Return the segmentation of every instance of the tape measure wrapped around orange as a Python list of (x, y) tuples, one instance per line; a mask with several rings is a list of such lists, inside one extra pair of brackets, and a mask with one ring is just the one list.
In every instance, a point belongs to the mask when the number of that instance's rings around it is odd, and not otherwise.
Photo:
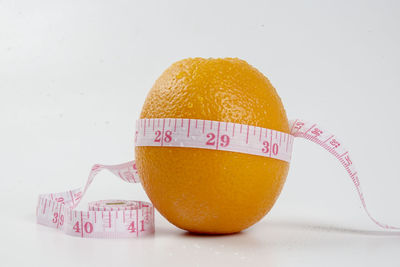
[[(298, 119), (288, 122), (281, 100), (266, 77), (244, 61), (237, 59), (208, 59), (196, 58), (182, 60), (169, 67), (156, 82), (149, 94), (142, 109), (141, 118), (137, 121), (135, 138), (136, 150), (136, 160), (116, 165), (94, 165), (84, 186), (73, 190), (39, 195), (36, 212), (38, 223), (60, 230), (69, 235), (82, 237), (99, 238), (139, 237), (154, 233), (154, 206), (173, 224), (190, 232), (213, 234), (225, 234), (238, 232), (256, 223), (272, 208), (284, 184), (288, 170), (294, 138), (304, 138), (324, 148), (338, 160), (351, 178), (365, 212), (375, 224), (385, 229), (400, 230), (400, 227), (388, 225), (375, 219), (368, 210), (354, 163), (348, 151), (338, 137), (316, 124)], [(141, 182), (152, 203), (120, 200), (110, 201), (96, 201), (89, 205), (89, 211), (77, 210), (77, 206), (100, 170), (107, 170), (128, 183)]]

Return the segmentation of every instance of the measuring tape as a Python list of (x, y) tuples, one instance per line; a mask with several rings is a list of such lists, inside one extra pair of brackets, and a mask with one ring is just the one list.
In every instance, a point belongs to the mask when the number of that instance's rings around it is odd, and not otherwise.
[[(275, 159), (290, 162), (294, 138), (304, 138), (322, 147), (334, 156), (341, 164), (347, 172), (354, 184), (364, 210), (373, 222), (384, 229), (400, 230), (400, 227), (391, 226), (380, 222), (373, 218), (368, 210), (355, 166), (349, 152), (338, 138), (315, 123), (310, 123), (298, 119), (290, 122), (290, 134), (266, 128), (241, 124), (206, 120), (188, 119), (164, 118), (160, 119), (141, 119), (136, 122), (135, 142), (136, 146), (185, 147), (228, 151), (256, 155)], [(135, 161), (116, 165), (94, 165), (84, 187), (60, 193), (44, 194), (39, 196), (36, 214), (38, 223), (60, 230), (69, 235), (84, 237), (107, 238), (137, 237), (154, 233), (154, 206), (147, 202), (127, 200), (102, 200), (89, 203), (88, 211), (75, 210), (77, 206), (98, 172), (105, 169), (128, 183), (140, 183)]]

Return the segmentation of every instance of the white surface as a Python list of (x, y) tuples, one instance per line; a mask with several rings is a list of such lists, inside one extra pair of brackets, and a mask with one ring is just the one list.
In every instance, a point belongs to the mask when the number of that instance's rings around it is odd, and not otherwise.
[[(320, 122), (339, 135), (353, 153), (371, 212), (382, 221), (400, 226), (400, 206), (398, 162), (399, 105), (400, 69), (400, 4), (396, 1), (278, 1), (274, 2), (196, 1), (21, 1), (2, 0), (0, 4), (0, 158), (1, 166), (0, 198), (3, 208), (0, 223), (0, 266), (161, 266), (363, 266), (400, 266), (400, 235), (383, 232), (370, 222), (362, 210), (350, 180), (332, 157), (317, 147), (302, 140), (296, 140), (290, 174), (281, 196), (270, 214), (257, 224), (240, 234), (228, 236), (193, 236), (176, 228), (160, 216), (156, 217), (156, 233), (154, 237), (128, 240), (94, 240), (74, 238), (35, 224), (34, 212), (38, 193), (59, 191), (83, 184), (92, 163), (122, 163), (133, 158), (133, 127), (147, 92), (156, 78), (174, 61), (191, 56), (215, 57), (236, 56), (246, 60), (268, 76), (280, 94), (290, 117), (299, 117)], [(93, 185), (85, 201), (109, 197), (147, 199), (140, 185), (127, 185), (104, 172)]]

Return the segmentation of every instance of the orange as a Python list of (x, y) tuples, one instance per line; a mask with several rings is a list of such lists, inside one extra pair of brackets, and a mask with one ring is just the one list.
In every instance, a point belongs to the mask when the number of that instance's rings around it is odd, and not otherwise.
[[(258, 156), (232, 152), (180, 147), (136, 147), (136, 163), (143, 187), (156, 208), (169, 221), (178, 227), (195, 233), (224, 234), (238, 232), (256, 223), (271, 209), (281, 191), (287, 175), (289, 164), (280, 160)], [(145, 100), (140, 118), (180, 118), (203, 119), (252, 125), (273, 129), (288, 133), (289, 129), (287, 117), (280, 98), (272, 85), (264, 75), (244, 61), (236, 58), (211, 59), (195, 58), (188, 58), (173, 64), (158, 78)]]

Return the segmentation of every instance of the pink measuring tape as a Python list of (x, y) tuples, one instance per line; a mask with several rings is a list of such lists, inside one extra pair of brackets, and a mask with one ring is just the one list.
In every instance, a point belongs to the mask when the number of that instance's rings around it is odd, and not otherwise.
[[(363, 207), (369, 218), (376, 224), (385, 229), (400, 230), (400, 228), (381, 223), (372, 217), (367, 208), (355, 167), (349, 152), (338, 138), (314, 123), (309, 123), (298, 119), (290, 122), (290, 134), (274, 130), (254, 126), (225, 122), (205, 120), (165, 118), (163, 119), (141, 119), (136, 122), (135, 142), (136, 146), (185, 147), (228, 151), (262, 156), (290, 162), (293, 143), (295, 137), (304, 138), (319, 145), (333, 155), (343, 166), (354, 183)], [(36, 214), (38, 223), (58, 229), (69, 235), (84, 237), (107, 238), (137, 237), (154, 233), (154, 206), (147, 202), (127, 200), (102, 200), (89, 203), (89, 211), (80, 211), (75, 209), (84, 195), (97, 173), (104, 169), (109, 171), (126, 182), (133, 183), (140, 182), (135, 162), (133, 161), (117, 165), (101, 165), (97, 164), (93, 166), (85, 186), (77, 189), (59, 193), (45, 194), (39, 196)]]

